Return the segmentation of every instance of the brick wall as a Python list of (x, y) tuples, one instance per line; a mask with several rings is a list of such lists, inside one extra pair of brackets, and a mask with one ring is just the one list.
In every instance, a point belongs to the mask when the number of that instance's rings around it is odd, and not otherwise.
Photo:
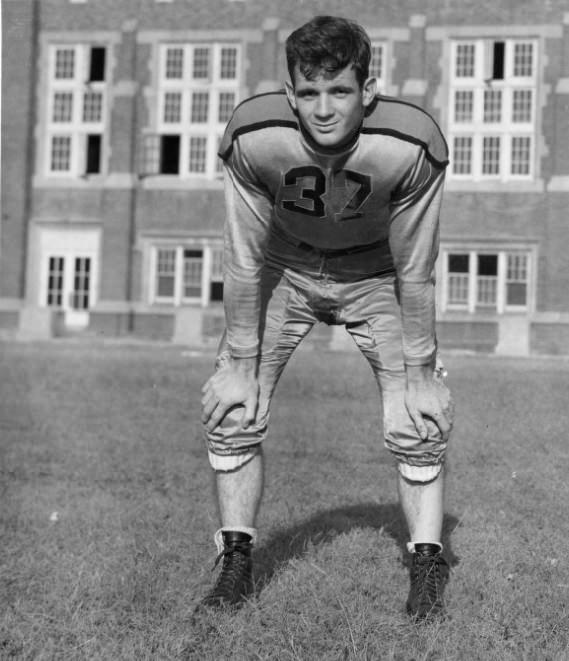
[(29, 0), (5, 0), (2, 5), (3, 36), (2, 43), (2, 221), (0, 233), (1, 248), (0, 261), (0, 298), (23, 298), (25, 286), (25, 262), (29, 197), (30, 191), (29, 184), (33, 159), (32, 127), (34, 122), (34, 100), (32, 94), (35, 79), (34, 68), (35, 62), (34, 37), (35, 19), (33, 2)]

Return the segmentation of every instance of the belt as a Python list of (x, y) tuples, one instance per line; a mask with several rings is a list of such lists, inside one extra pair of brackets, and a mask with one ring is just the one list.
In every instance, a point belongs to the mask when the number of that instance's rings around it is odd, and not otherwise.
[(286, 235), (281, 230), (273, 229), (275, 235), (284, 241), (306, 252), (310, 251), (319, 253), (325, 256), (336, 257), (361, 253), (376, 249), (387, 244), (388, 240), (387, 238), (379, 240), (369, 244), (351, 246), (346, 248), (334, 249), (319, 248), (302, 241), (298, 241), (293, 237)]

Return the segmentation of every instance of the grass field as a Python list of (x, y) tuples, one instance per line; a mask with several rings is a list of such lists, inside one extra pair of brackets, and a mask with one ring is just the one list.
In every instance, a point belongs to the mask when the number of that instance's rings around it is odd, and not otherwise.
[(271, 436), (267, 444), (267, 488), (259, 522), (260, 538), (256, 553), (259, 597), (236, 614), (193, 618), (193, 607), (211, 584), (217, 516), (199, 422), (199, 389), (211, 370), (213, 356), (193, 354), (171, 346), (92, 345), (65, 341), (42, 344), (0, 344), (1, 547), (0, 552), (0, 659), (105, 660), (109, 661), (169, 659), (302, 660), (569, 660), (569, 484), (569, 360), (445, 356), (457, 407), (457, 422), (450, 452), (444, 539), (453, 574), (446, 595), (449, 619), (433, 626), (414, 626), (402, 612), (408, 586), (404, 547), (407, 537), (395, 494), (395, 476), (391, 458), (378, 440), (379, 411), (372, 376), (358, 352), (324, 353), (303, 349), (293, 358), (275, 397)]

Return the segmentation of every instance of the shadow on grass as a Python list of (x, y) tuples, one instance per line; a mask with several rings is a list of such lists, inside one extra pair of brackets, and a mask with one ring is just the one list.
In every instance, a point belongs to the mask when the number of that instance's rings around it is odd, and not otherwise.
[[(276, 533), (268, 539), (266, 543), (255, 550), (255, 558), (257, 590), (262, 590), (279, 568), (288, 561), (302, 556), (310, 544), (321, 544), (330, 541), (339, 534), (344, 534), (355, 528), (369, 528), (383, 531), (395, 540), (402, 552), (403, 563), (407, 565), (409, 555), (406, 548), (408, 539), (407, 526), (399, 504), (391, 504), (362, 503), (321, 512), (301, 523)], [(443, 524), (443, 534), (444, 556), (451, 567), (459, 564), (459, 559), (452, 550), (450, 536), (458, 524), (458, 518), (445, 513)]]

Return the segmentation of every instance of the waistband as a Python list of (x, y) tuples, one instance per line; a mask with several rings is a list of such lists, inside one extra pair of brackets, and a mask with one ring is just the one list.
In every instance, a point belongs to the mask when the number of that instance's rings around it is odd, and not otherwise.
[(320, 248), (298, 240), (291, 236), (285, 233), (277, 227), (273, 227), (272, 232), (283, 241), (303, 251), (310, 252), (314, 252), (329, 257), (338, 257), (348, 255), (356, 254), (373, 250), (385, 245), (389, 242), (387, 238), (379, 240), (369, 244), (359, 245), (338, 249), (332, 249)]

